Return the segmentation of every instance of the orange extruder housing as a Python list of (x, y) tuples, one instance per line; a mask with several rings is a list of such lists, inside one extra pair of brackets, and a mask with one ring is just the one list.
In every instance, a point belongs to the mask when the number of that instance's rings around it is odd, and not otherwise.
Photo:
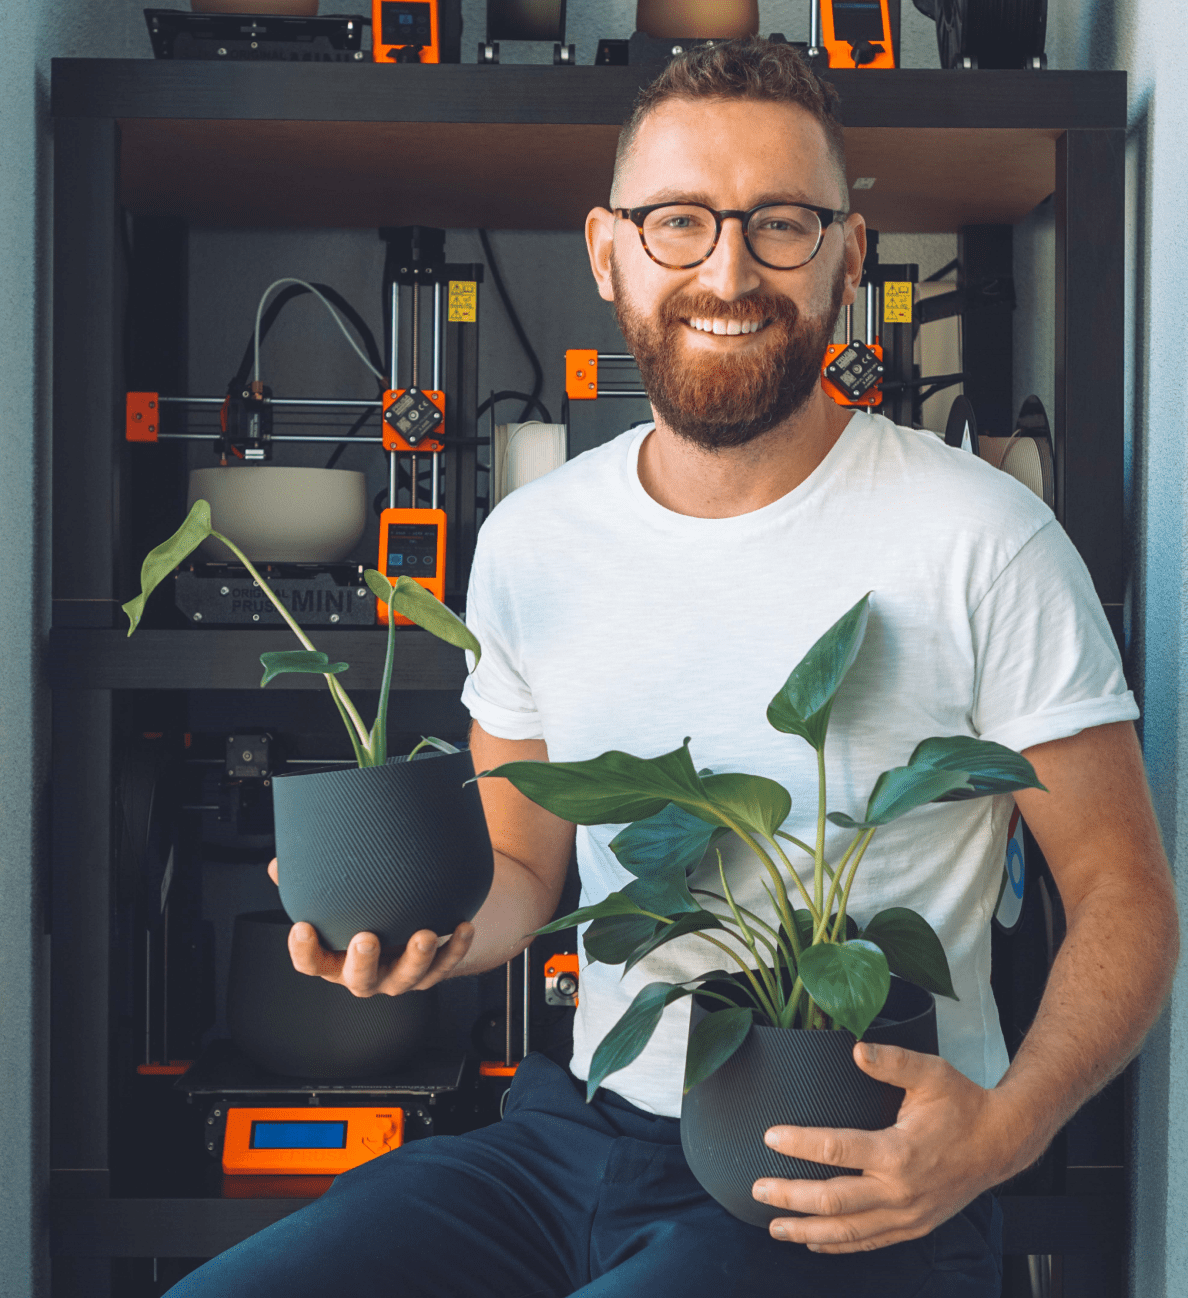
[[(396, 51), (413, 46), (420, 46), (418, 62), (435, 64), (440, 62), (440, 36), (438, 6), (436, 0), (425, 0), (415, 4), (395, 3), (391, 0), (372, 0), (372, 26), (373, 62), (400, 62)], [(428, 11), (429, 25), (428, 40), (419, 40), (393, 42), (385, 39), (385, 28), (384, 23), (385, 11), (411, 11), (418, 16), (424, 11)], [(424, 35), (416, 30), (418, 23), (410, 23), (410, 35)]]
[[(821, 386), (832, 399), (841, 406), (866, 408), (875, 407), (882, 404), (883, 396), (881, 386), (878, 382), (857, 400), (852, 400), (824, 375), (824, 370), (850, 343), (841, 344), (831, 344), (827, 347), (822, 366)], [(881, 343), (874, 343), (869, 345), (879, 358), (883, 361), (883, 351)]]
[(830, 69), (894, 69), (895, 65), (892, 43), (888, 0), (878, 0), (883, 35), (874, 43), (883, 47), (870, 62), (859, 64), (855, 61), (853, 49), (849, 40), (836, 36), (833, 0), (820, 0), (820, 7), (822, 42), (828, 53)]

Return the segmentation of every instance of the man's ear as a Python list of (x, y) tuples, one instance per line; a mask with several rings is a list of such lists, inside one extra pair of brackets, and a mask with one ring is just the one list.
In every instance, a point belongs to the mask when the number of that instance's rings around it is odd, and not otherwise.
[(842, 297), (843, 304), (847, 305), (855, 303), (862, 275), (862, 271), (867, 245), (865, 220), (859, 213), (851, 213), (843, 224), (845, 277), (845, 285)]
[(614, 297), (611, 269), (615, 223), (616, 219), (611, 211), (605, 208), (595, 208), (588, 214), (585, 227), (586, 239), (591, 268), (601, 297), (611, 303)]

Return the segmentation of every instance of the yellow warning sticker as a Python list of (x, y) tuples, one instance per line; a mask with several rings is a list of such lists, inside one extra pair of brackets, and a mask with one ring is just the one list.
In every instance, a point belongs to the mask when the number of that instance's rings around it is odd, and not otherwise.
[(884, 324), (908, 323), (912, 322), (913, 284), (909, 282), (885, 282), (883, 288)]
[(448, 322), (453, 323), (475, 323), (477, 319), (477, 283), (473, 281), (451, 281), (449, 282), (448, 303)]

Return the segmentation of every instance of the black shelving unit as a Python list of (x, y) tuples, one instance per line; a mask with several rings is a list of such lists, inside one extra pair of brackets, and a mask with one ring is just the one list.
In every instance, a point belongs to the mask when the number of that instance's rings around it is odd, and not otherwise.
[[(301, 1205), (302, 1199), (234, 1199), (137, 1185), (114, 1169), (116, 1070), (123, 1065), (109, 1016), (119, 938), (111, 928), (119, 828), (113, 798), (119, 756), (146, 701), (257, 689), (259, 651), (291, 646), (275, 632), (146, 629), (129, 642), (120, 628), (119, 602), (132, 590), (142, 548), (130, 521), (129, 500), (146, 471), (123, 444), (126, 293), (162, 341), (143, 386), (181, 382), (169, 340), (180, 338), (178, 295), (188, 222), (238, 227), (427, 225), (516, 229), (577, 229), (589, 207), (605, 201), (617, 133), (647, 68), (231, 64), (77, 59), (53, 63), (54, 227), (53, 627), (46, 662), (54, 693), (52, 902), (50, 1224), (56, 1298), (95, 1298), (113, 1293), (106, 1259), (208, 1257)], [(1061, 520), (1084, 557), (1111, 622), (1120, 636), (1123, 593), (1123, 354), (1116, 335), (1123, 308), (1125, 74), (1120, 73), (896, 71), (832, 73), (841, 98), (852, 175), (878, 178), (861, 203), (871, 225), (883, 231), (959, 231), (970, 255), (1053, 194), (1056, 214), (1056, 467)], [(1116, 1087), (1095, 1119), (1108, 1138), (1080, 1142), (1107, 1170), (1065, 1179), (1049, 1193), (1006, 1195), (1008, 1251), (1058, 1254), (1085, 1275), (1076, 1294), (1122, 1293), (1121, 1093)], [(401, 678), (409, 691), (457, 691), (466, 670), (461, 655), (413, 629), (400, 635)], [(333, 641), (363, 688), (375, 688), (383, 650), (380, 632), (335, 631)], [(125, 209), (155, 230), (151, 291), (126, 276), (121, 226)], [(416, 162), (417, 185), (404, 183), (402, 166)], [(989, 368), (977, 378), (992, 388), (1003, 372)], [(169, 473), (168, 447), (154, 471)], [(296, 691), (319, 683), (288, 678)]]

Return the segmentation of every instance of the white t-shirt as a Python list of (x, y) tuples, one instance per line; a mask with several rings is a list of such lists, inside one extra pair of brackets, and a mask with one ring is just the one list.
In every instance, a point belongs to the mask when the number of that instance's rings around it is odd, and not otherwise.
[[(930, 736), (973, 735), (1019, 749), (1139, 715), (1088, 572), (1050, 510), (1014, 479), (934, 437), (861, 412), (808, 479), (772, 504), (743, 516), (709, 519), (671, 513), (648, 495), (639, 481), (636, 459), (650, 426), (632, 430), (514, 492), (494, 510), (478, 537), (466, 614), (485, 651), (462, 696), (473, 717), (494, 737), (546, 740), (552, 761), (587, 759), (616, 748), (647, 758), (674, 749), (689, 735), (695, 767), (760, 774), (784, 783), (793, 797), (787, 831), (810, 842), (816, 836), (816, 756), (805, 741), (770, 728), (765, 707), (811, 644), (867, 591), (873, 592), (866, 641), (836, 700), (826, 747), (829, 809), (860, 817), (878, 774), (905, 762), (918, 741)], [(980, 1085), (995, 1085), (1009, 1063), (990, 986), (990, 920), (1002, 877), (1010, 796), (924, 806), (877, 832), (860, 868), (848, 908), (859, 924), (891, 904), (911, 907), (933, 924), (946, 949), (959, 1002), (937, 998), (941, 1055)], [(692, 935), (670, 942), (621, 978), (622, 967), (582, 961), (572, 1071), (585, 1078), (593, 1050), (644, 984), (684, 980), (727, 963), (722, 953)], [(689, 1000), (669, 1006), (645, 1052), (605, 1084), (646, 1111), (679, 1116)], [(632, 881), (607, 846), (621, 825), (577, 829), (583, 906)], [(740, 839), (720, 843), (737, 901), (767, 917), (762, 868)], [(837, 860), (851, 834), (829, 825), (826, 859)], [(712, 852), (692, 884), (720, 891)]]

